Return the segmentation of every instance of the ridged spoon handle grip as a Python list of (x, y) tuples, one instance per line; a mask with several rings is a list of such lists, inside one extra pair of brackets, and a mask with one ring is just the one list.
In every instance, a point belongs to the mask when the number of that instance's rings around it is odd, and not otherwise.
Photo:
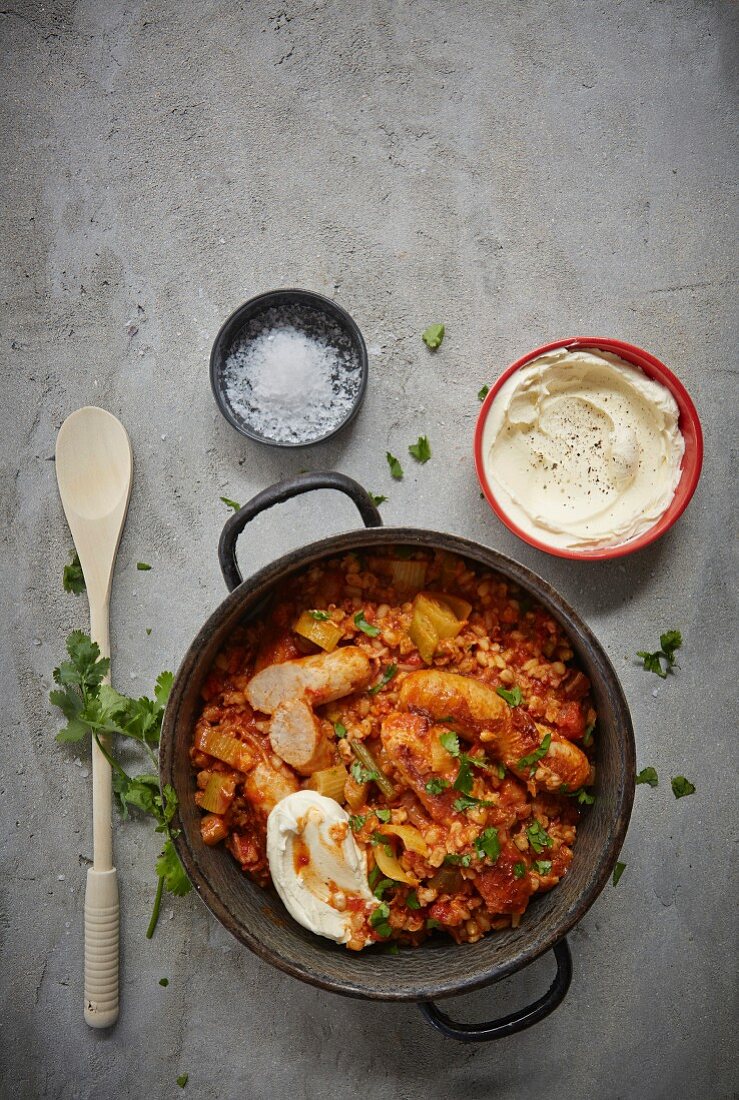
[(88, 1025), (97, 1028), (109, 1027), (117, 1021), (119, 1010), (119, 934), (120, 922), (117, 872), (115, 868), (104, 871), (96, 871), (90, 867), (87, 876), (84, 915), (84, 936), (85, 952), (84, 967), (85, 1019)]

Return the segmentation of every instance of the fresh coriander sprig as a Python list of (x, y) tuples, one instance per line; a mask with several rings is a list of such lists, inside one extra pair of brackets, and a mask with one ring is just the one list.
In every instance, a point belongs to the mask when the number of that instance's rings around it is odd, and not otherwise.
[[(681, 631), (676, 630), (669, 630), (660, 635), (660, 649), (654, 652), (638, 651), (636, 655), (642, 659), (644, 669), (653, 673), (666, 680), (668, 672), (672, 670), (676, 663), (675, 652), (681, 647), (682, 641)], [(663, 667), (662, 660), (666, 662)]]
[(64, 566), (63, 575), (63, 587), (65, 591), (77, 595), (81, 594), (86, 589), (86, 585), (79, 558), (77, 551), (73, 549), (70, 553), (70, 563)]
[[(157, 832), (164, 833), (166, 838), (156, 865), (158, 881), (152, 917), (146, 934), (151, 939), (157, 922), (164, 888), (178, 897), (186, 894), (191, 887), (173, 844), (174, 832), (170, 826), (178, 805), (176, 791), (168, 784), (161, 785), (158, 775), (158, 747), (163, 715), (173, 681), (172, 672), (164, 672), (157, 678), (153, 698), (134, 699), (121, 694), (103, 681), (109, 670), (110, 659), (100, 657), (99, 646), (81, 631), (76, 631), (69, 635), (66, 645), (69, 658), (53, 671), (53, 678), (59, 689), (50, 692), (50, 701), (62, 711), (68, 723), (56, 734), (59, 743), (75, 743), (92, 736), (111, 766), (113, 790), (122, 816), (127, 819), (130, 806), (155, 818)], [(154, 771), (133, 776), (127, 772), (113, 752), (102, 739), (105, 734), (123, 737), (140, 744), (151, 764)]]
[(421, 464), (425, 464), (431, 457), (431, 449), (427, 436), (419, 436), (416, 443), (409, 445), (408, 450), (412, 457)]

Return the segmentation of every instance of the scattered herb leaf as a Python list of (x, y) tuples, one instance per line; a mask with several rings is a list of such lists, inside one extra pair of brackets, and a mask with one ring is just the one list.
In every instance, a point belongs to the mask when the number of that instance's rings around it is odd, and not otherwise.
[(146, 632), (147, 636), (150, 636), (152, 632), (152, 628), (148, 627), (150, 628), (146, 628)]
[(475, 840), (474, 845), (480, 859), (486, 856), (493, 862), (497, 861), (500, 854), (500, 843), (497, 829), (493, 827), (488, 827)]
[(346, 738), (347, 734), (347, 729), (344, 724), (338, 721), (334, 723), (334, 731), (337, 738), (340, 739)]
[(391, 820), (392, 813), (389, 809), (378, 808), (374, 810), (375, 815), (381, 823), (388, 824)]
[(492, 801), (476, 798), (466, 794), (463, 794), (453, 802), (453, 808), (458, 812), (462, 812), (473, 807), (479, 806), (484, 807), (488, 807), (494, 804)]
[(403, 480), (403, 469), (398, 459), (389, 452), (386, 452), (386, 457), (392, 478), (396, 480)]
[(176, 1083), (180, 1088), (184, 1089), (187, 1084), (189, 1078), (189, 1074), (185, 1073), (180, 1075), (176, 1078)]
[(451, 755), (457, 757), (460, 753), (459, 739), (457, 734), (453, 731), (449, 730), (439, 736), (439, 741), (443, 748)]
[(514, 864), (513, 870), (514, 876), (517, 879), (523, 878), (526, 873), (526, 866), (524, 862), (518, 862)]
[(389, 878), (382, 878), (376, 885), (373, 890), (373, 894), (378, 900), (382, 900), (385, 890), (396, 886), (396, 881)]
[(448, 781), (442, 778), (434, 778), (425, 783), (425, 789), (427, 793), (434, 795), (439, 795), (450, 786)]
[(372, 687), (368, 689), (368, 694), (375, 695), (394, 677), (399, 667), (394, 663), (387, 666), (383, 672), (381, 679)]
[(308, 613), (314, 620), (319, 621), (329, 621), (331, 617), (327, 612), (320, 610), (309, 610)]
[(626, 863), (620, 861), (615, 864), (612, 879), (613, 886), (615, 887), (618, 883), (626, 867)]
[(368, 494), (373, 504), (377, 507), (384, 503), (388, 500), (387, 496), (383, 495), (377, 495), (370, 492)]
[(496, 693), (507, 702), (509, 706), (514, 707), (519, 706), (522, 702), (523, 698), (520, 686), (516, 685), (510, 690), (500, 686), (496, 688)]
[(406, 896), (405, 900), (407, 907), (413, 910), (417, 910), (421, 908), (421, 905), (418, 899), (417, 893), (415, 889), (411, 889)]
[(472, 861), (472, 857), (471, 853), (466, 853), (462, 855), (453, 853), (448, 853), (444, 858), (443, 862), (447, 865), (460, 865), (464, 867), (469, 867)]
[[(669, 630), (660, 635), (660, 649), (654, 652), (638, 651), (636, 655), (642, 659), (644, 669), (656, 674), (661, 678), (666, 679), (668, 672), (674, 667), (676, 662), (675, 651), (681, 647), (682, 641), (681, 631)], [(662, 663), (663, 659), (667, 663), (664, 667)]]
[(472, 771), (468, 761), (463, 754), (460, 754), (460, 758), (459, 768), (452, 787), (463, 794), (468, 795), (472, 792), (473, 780)]
[(552, 864), (551, 860), (535, 860), (532, 865), (537, 874), (544, 876), (551, 874)]
[(63, 585), (64, 591), (77, 595), (81, 594), (85, 590), (86, 586), (85, 581), (77, 551), (74, 548), (70, 553), (70, 563), (64, 566), (63, 573)]
[(675, 797), (677, 799), (693, 794), (697, 788), (683, 776), (672, 777), (671, 784), (672, 790)]
[(480, 402), (484, 401), (485, 398), (489, 392), (490, 387), (487, 384), (482, 386), (478, 393), (477, 397)]
[(413, 458), (421, 464), (425, 464), (431, 457), (431, 448), (427, 436), (419, 436), (417, 442), (408, 447), (408, 451)]
[(436, 323), (428, 326), (422, 334), (422, 339), (429, 349), (436, 350), (441, 344), (444, 338), (445, 332), (445, 327), (443, 323)]
[(595, 728), (596, 722), (592, 722), (587, 725), (583, 738), (583, 743), (587, 748), (592, 743), (593, 739), (593, 735)]
[(360, 785), (368, 782), (375, 781), (379, 776), (379, 771), (365, 767), (358, 761), (354, 761), (351, 765), (350, 772), (356, 783)]
[(530, 767), (545, 756), (551, 744), (551, 734), (547, 733), (542, 740), (538, 749), (527, 755), (519, 759), (517, 767), (521, 768)]
[(552, 839), (538, 820), (534, 819), (533, 823), (526, 830), (527, 836), (532, 847), (537, 854), (541, 853), (544, 849), (553, 845)]
[(439, 929), (442, 928), (441, 922), (435, 918), (428, 918), (426, 921), (426, 929), (429, 930)]
[(149, 564), (144, 562), (137, 562), (137, 570), (142, 571), (150, 571), (153, 567)]
[(354, 623), (362, 632), (371, 637), (377, 637), (380, 633), (380, 629), (377, 627), (367, 622), (363, 610), (361, 610), (354, 615)]
[(654, 789), (658, 786), (658, 775), (654, 767), (648, 766), (641, 770), (636, 777), (635, 782), (637, 785), (642, 784), (647, 784)]
[(349, 820), (350, 828), (355, 832), (359, 831), (363, 826), (367, 819), (367, 815), (356, 814), (350, 815)]
[(163, 987), (167, 987), (169, 983), (169, 980), (165, 977), (160, 979), (158, 984)]
[(379, 936), (386, 939), (391, 933), (392, 929), (388, 921), (389, 913), (389, 908), (386, 902), (381, 902), (375, 909), (370, 916), (370, 925)]
[(240, 511), (241, 505), (237, 502), (231, 499), (221, 495), (220, 499), (227, 507), (235, 512)]

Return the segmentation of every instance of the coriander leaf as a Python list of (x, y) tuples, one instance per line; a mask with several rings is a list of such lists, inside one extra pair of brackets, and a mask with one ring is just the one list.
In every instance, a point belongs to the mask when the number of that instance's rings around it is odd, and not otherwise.
[(483, 385), (479, 391), (477, 397), (480, 402), (484, 401), (485, 398), (489, 392), (490, 387), (487, 385)]
[(374, 810), (375, 815), (381, 823), (390, 823), (392, 814), (389, 809), (378, 808)]
[(672, 790), (675, 797), (677, 799), (693, 794), (697, 788), (683, 776), (672, 777), (671, 784)]
[(658, 775), (654, 767), (649, 766), (644, 768), (636, 777), (635, 782), (637, 785), (642, 784), (647, 784), (654, 789), (658, 786)]
[(386, 889), (396, 886), (396, 882), (392, 879), (388, 878), (382, 878), (376, 885), (373, 890), (374, 895), (378, 900), (382, 900), (383, 895)]
[(450, 730), (439, 736), (439, 741), (443, 748), (451, 755), (457, 757), (460, 753), (459, 739), (457, 734)]
[(386, 457), (392, 478), (396, 480), (403, 480), (403, 469), (398, 459), (389, 452), (386, 452)]
[(224, 496), (221, 496), (220, 499), (226, 506), (236, 512), (240, 511), (241, 505), (233, 500)]
[(620, 861), (615, 864), (612, 879), (614, 888), (618, 883), (626, 867), (626, 863)]
[(472, 856), (469, 852), (462, 855), (453, 853), (448, 853), (444, 858), (443, 862), (447, 865), (460, 865), (466, 868), (469, 867), (472, 861)]
[(421, 905), (418, 899), (416, 889), (411, 889), (406, 896), (405, 902), (407, 907), (413, 910), (417, 910), (421, 908)]
[(150, 636), (152, 632), (152, 628), (148, 627), (150, 628), (146, 628), (146, 632), (147, 636)]
[(445, 327), (443, 323), (436, 323), (428, 326), (422, 334), (422, 340), (430, 350), (436, 350), (442, 343), (445, 333)]
[(363, 610), (361, 610), (354, 615), (354, 622), (358, 629), (359, 629), (367, 635), (371, 637), (377, 637), (380, 633), (380, 629), (377, 627), (367, 622)]
[(593, 794), (590, 794), (585, 788), (581, 788), (573, 793), (568, 797), (576, 797), (579, 804), (587, 805), (591, 805), (595, 803), (597, 797)]
[(174, 679), (173, 673), (169, 671), (165, 671), (160, 674), (155, 683), (154, 698), (158, 708), (163, 711), (167, 704)]
[(595, 728), (596, 722), (592, 722), (587, 725), (583, 738), (583, 745), (587, 747), (592, 743), (593, 739), (593, 735)]
[(545, 877), (551, 873), (552, 865), (551, 860), (535, 860), (532, 865), (537, 874)]
[(112, 787), (117, 800), (120, 811), (125, 820), (128, 816), (128, 807), (133, 806), (142, 812), (160, 819), (160, 808), (157, 800), (160, 796), (159, 778), (155, 775), (142, 775), (131, 777), (117, 769), (113, 769), (112, 778)]
[(369, 885), (371, 889), (375, 889), (374, 888), (381, 877), (381, 873), (378, 867), (376, 865), (369, 874), (368, 879)]
[(381, 902), (374, 910), (370, 916), (369, 921), (371, 926), (377, 934), (383, 938), (387, 938), (391, 933), (392, 929), (387, 919), (390, 911), (386, 902)]
[(372, 687), (368, 689), (368, 694), (375, 695), (396, 675), (398, 668), (397, 664), (394, 663), (387, 666), (383, 672), (381, 679)]
[(366, 822), (367, 815), (356, 814), (350, 815), (349, 820), (350, 828), (355, 832), (360, 830)]
[(479, 806), (482, 807), (488, 807), (494, 804), (492, 801), (480, 799), (466, 794), (463, 794), (453, 802), (453, 809), (458, 812), (462, 812), (468, 809)]
[(531, 846), (537, 854), (542, 852), (545, 848), (553, 845), (552, 839), (538, 820), (534, 819), (531, 825), (525, 830)]
[[(60, 743), (71, 743), (78, 742), (84, 738), (89, 734), (89, 726), (80, 719), (69, 719), (68, 724), (56, 734), (56, 740)], [(60, 693), (51, 693), (54, 694), (62, 694)]]
[(317, 621), (326, 621), (330, 620), (331, 616), (327, 612), (319, 610), (309, 610), (308, 613), (310, 617)]
[(346, 738), (347, 734), (347, 729), (344, 724), (339, 721), (334, 722), (334, 731), (337, 739), (341, 739)]
[(472, 792), (473, 780), (472, 771), (466, 758), (462, 754), (457, 775), (453, 783), (453, 788), (463, 794), (468, 795)]
[(661, 660), (661, 651), (650, 653), (646, 651), (638, 651), (637, 656), (642, 658), (644, 670), (657, 674), (661, 678), (666, 679), (667, 675), (667, 671), (662, 667)]
[(84, 591), (86, 587), (85, 581), (77, 551), (73, 549), (70, 553), (70, 563), (64, 566), (63, 573), (63, 587), (64, 591), (77, 595)]
[(493, 862), (497, 861), (500, 854), (500, 843), (497, 829), (493, 827), (488, 827), (474, 840), (474, 845), (478, 855), (482, 859), (485, 855)]
[(438, 919), (434, 918), (428, 918), (426, 921), (426, 929), (430, 930), (439, 929), (443, 927), (441, 923)]
[(176, 1078), (176, 1083), (180, 1088), (184, 1089), (187, 1084), (189, 1078), (189, 1074), (185, 1073), (180, 1075)]
[(425, 464), (431, 457), (431, 448), (427, 436), (419, 436), (417, 442), (409, 446), (408, 450), (411, 456), (421, 464)]
[(670, 630), (660, 635), (660, 644), (662, 652), (671, 666), (675, 664), (675, 650), (681, 647), (682, 643), (682, 639), (681, 632), (677, 630)]
[(169, 980), (165, 977), (160, 979), (159, 980), (159, 985), (163, 987), (167, 987), (169, 983)]
[(351, 765), (350, 770), (351, 775), (357, 784), (361, 785), (368, 782), (374, 781), (379, 778), (379, 774), (376, 770), (367, 768), (355, 760)]
[(527, 755), (519, 759), (517, 767), (522, 768), (529, 767), (545, 756), (551, 744), (551, 734), (547, 733), (542, 740), (538, 749)]
[(373, 504), (377, 507), (388, 500), (387, 496), (383, 495), (377, 495), (370, 492), (368, 494)]
[(150, 571), (153, 567), (149, 564), (144, 562), (137, 562), (137, 570), (142, 571)]
[(425, 787), (426, 792), (433, 795), (439, 795), (446, 789), (449, 787), (449, 782), (442, 778), (433, 778), (426, 782)]
[(526, 866), (524, 862), (518, 862), (514, 864), (513, 870), (514, 876), (517, 879), (523, 878), (526, 873)]
[(164, 879), (164, 883), (168, 891), (177, 896), (185, 896), (190, 890), (192, 885), (183, 868), (171, 839), (168, 836), (161, 854), (156, 864), (156, 870), (159, 877)]
[(509, 690), (501, 686), (496, 687), (496, 693), (507, 702), (509, 706), (514, 707), (519, 706), (522, 702), (523, 699), (521, 690), (519, 686), (515, 685), (511, 690)]

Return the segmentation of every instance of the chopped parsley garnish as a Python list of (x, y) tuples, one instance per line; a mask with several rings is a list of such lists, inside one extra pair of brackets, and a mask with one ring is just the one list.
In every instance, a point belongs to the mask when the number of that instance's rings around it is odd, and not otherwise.
[(169, 980), (165, 977), (160, 979), (158, 984), (163, 987), (167, 987), (169, 983)]
[(552, 839), (538, 820), (534, 819), (533, 823), (526, 829), (527, 836), (532, 847), (537, 854), (542, 852), (544, 849), (553, 845)]
[(426, 921), (426, 929), (429, 930), (439, 929), (442, 928), (441, 922), (435, 918), (428, 918)]
[(482, 386), (478, 393), (477, 398), (478, 396), (478, 401), (482, 402), (485, 398), (489, 392), (490, 387), (487, 384)]
[(442, 778), (434, 778), (426, 782), (425, 786), (425, 790), (428, 794), (435, 795), (441, 794), (450, 785), (448, 781)]
[(537, 874), (545, 877), (551, 873), (552, 865), (551, 860), (535, 860), (532, 865)]
[(354, 761), (351, 765), (350, 770), (350, 774), (357, 784), (361, 785), (369, 782), (376, 781), (379, 777), (379, 771), (367, 768), (358, 761)]
[(408, 447), (408, 451), (413, 458), (421, 464), (426, 463), (431, 457), (431, 449), (427, 436), (419, 436), (417, 442)]
[(519, 706), (522, 702), (523, 698), (520, 686), (516, 685), (510, 690), (509, 690), (501, 686), (496, 687), (496, 693), (507, 702), (509, 706), (514, 707)]
[(445, 327), (443, 323), (436, 323), (428, 326), (422, 334), (422, 340), (430, 350), (436, 350), (441, 344), (444, 338), (445, 332)]
[[(672, 670), (676, 662), (675, 651), (681, 647), (682, 641), (681, 631), (670, 630), (660, 635), (660, 649), (654, 652), (638, 651), (636, 655), (642, 659), (644, 669), (656, 674), (666, 680), (668, 671)], [(667, 664), (662, 664), (663, 659)]]
[(450, 730), (439, 736), (439, 741), (443, 748), (451, 755), (457, 757), (460, 753), (459, 739), (457, 734)]
[(494, 805), (492, 801), (476, 798), (467, 794), (463, 794), (453, 802), (453, 809), (458, 812), (462, 812), (466, 810), (477, 806), (484, 807), (488, 807)]
[(388, 500), (387, 496), (383, 495), (377, 495), (370, 492), (368, 494), (373, 504), (377, 507)]
[(468, 761), (463, 754), (461, 754), (458, 772), (453, 784), (454, 789), (466, 795), (470, 795), (473, 785), (473, 780), (472, 771)]
[(169, 784), (161, 785), (158, 775), (153, 773), (132, 776), (124, 768), (120, 760), (102, 739), (106, 733), (137, 742), (157, 772), (158, 766), (157, 751), (164, 711), (173, 681), (172, 673), (163, 671), (157, 679), (152, 699), (145, 697), (135, 699), (122, 695), (109, 685), (102, 682), (110, 667), (109, 659), (100, 657), (99, 647), (82, 631), (74, 631), (67, 639), (67, 651), (70, 659), (54, 670), (53, 677), (60, 690), (50, 692), (50, 701), (61, 710), (68, 722), (57, 735), (58, 742), (79, 742), (88, 737), (93, 737), (111, 766), (113, 791), (122, 816), (127, 817), (131, 806), (155, 819), (157, 832), (165, 834), (164, 844), (156, 864), (158, 882), (153, 911), (147, 934), (150, 939), (157, 924), (164, 889), (178, 896), (186, 894), (191, 887), (174, 846), (171, 825), (178, 803), (176, 792)]
[(677, 799), (693, 794), (697, 788), (683, 776), (672, 777), (671, 784), (672, 790), (675, 797)]
[(488, 827), (475, 840), (474, 845), (480, 859), (486, 856), (493, 862), (497, 861), (500, 854), (500, 843), (497, 829), (493, 827)]
[(516, 862), (513, 868), (514, 878), (519, 879), (523, 877), (526, 873), (526, 866), (524, 862)]
[(367, 622), (363, 610), (361, 610), (354, 615), (354, 623), (362, 632), (371, 637), (377, 637), (380, 633), (380, 629), (377, 627)]
[(421, 906), (415, 889), (411, 889), (406, 896), (405, 900), (407, 907), (413, 910), (417, 910), (421, 908)]
[(403, 480), (403, 469), (398, 459), (389, 452), (386, 452), (386, 458), (390, 471), (391, 477), (396, 480)]
[(583, 745), (587, 747), (592, 743), (593, 739), (593, 735), (595, 728), (596, 722), (592, 722), (587, 725), (583, 738)]
[(393, 854), (392, 848), (386, 836), (375, 829), (370, 838), (370, 841), (373, 846), (381, 846), (388, 855), (392, 856)]
[(220, 499), (226, 506), (236, 512), (240, 511), (241, 505), (237, 502), (231, 499), (221, 495)]
[(375, 866), (369, 874), (368, 879), (369, 884), (371, 889), (375, 887), (382, 874), (379, 867)]
[(365, 823), (368, 815), (355, 814), (349, 816), (349, 820), (350, 828), (355, 832), (359, 831)]
[(312, 609), (307, 612), (314, 620), (319, 621), (326, 621), (330, 620), (330, 616), (327, 612), (320, 610), (316, 610)]
[(368, 689), (368, 693), (372, 695), (376, 694), (394, 677), (399, 667), (394, 663), (387, 666), (383, 672), (381, 679), (372, 687)]
[(392, 930), (388, 920), (390, 910), (386, 902), (381, 902), (372, 913), (369, 920), (371, 926), (378, 935), (383, 938), (387, 938), (391, 934)]
[(445, 854), (443, 862), (448, 865), (460, 865), (464, 867), (469, 867), (472, 861), (472, 856), (469, 852), (462, 855), (450, 853), (446, 855)]
[(527, 755), (519, 759), (518, 764), (519, 769), (532, 766), (539, 760), (546, 755), (551, 743), (551, 734), (547, 733), (542, 740), (538, 749)]
[(189, 1074), (185, 1073), (180, 1075), (176, 1078), (176, 1082), (179, 1087), (183, 1089), (186, 1087), (189, 1078)]
[(148, 627), (147, 629), (146, 627), (146, 632), (147, 636), (150, 636), (152, 632), (152, 628)]
[(382, 878), (375, 886), (373, 890), (374, 895), (378, 900), (382, 900), (385, 890), (393, 887), (397, 885), (395, 881), (389, 878)]
[(626, 863), (618, 861), (615, 865), (612, 879), (614, 888), (618, 883), (626, 867)]
[(649, 766), (644, 768), (635, 778), (635, 785), (647, 784), (654, 789), (658, 786), (658, 775), (654, 767)]
[(567, 785), (563, 784), (560, 789), (560, 793), (567, 794), (567, 797), (576, 798), (579, 804), (591, 805), (595, 803), (596, 799), (595, 795), (591, 794), (584, 788), (580, 788), (572, 792), (567, 791)]
[(343, 723), (339, 721), (333, 723), (335, 735), (338, 739), (342, 739), (346, 738), (347, 734), (347, 729)]
[(142, 571), (150, 571), (153, 567), (149, 564), (144, 562), (137, 562), (137, 570)]
[(375, 815), (381, 823), (388, 824), (391, 820), (391, 811), (387, 809), (380, 808), (373, 811)]
[(64, 591), (77, 595), (81, 594), (85, 590), (86, 586), (85, 581), (77, 551), (73, 549), (70, 553), (70, 563), (64, 566), (63, 573), (63, 587)]

